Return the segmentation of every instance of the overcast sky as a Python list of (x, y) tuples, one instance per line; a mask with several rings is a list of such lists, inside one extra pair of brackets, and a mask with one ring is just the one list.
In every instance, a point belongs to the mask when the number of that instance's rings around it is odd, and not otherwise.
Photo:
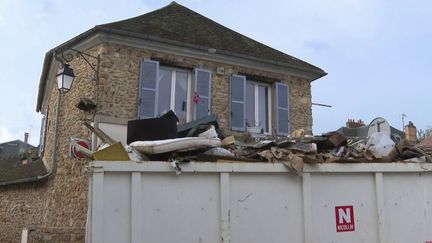
[[(420, 129), (432, 125), (430, 108), (431, 86), (430, 77), (432, 50), (432, 2), (427, 0), (408, 1), (352, 0), (240, 1), (210, 0), (178, 0), (179, 3), (249, 37), (324, 69), (328, 75), (312, 83), (312, 102), (330, 104), (332, 108), (313, 106), (314, 134), (335, 130), (343, 125), (348, 118), (361, 119), (367, 123), (379, 116), (386, 118), (395, 127), (402, 128), (401, 116), (402, 112)], [(123, 1), (53, 0), (0, 0), (0, 105), (0, 142), (23, 138), (24, 131), (30, 132), (30, 142), (34, 145), (39, 144), (40, 114), (35, 113), (37, 90), (44, 56), (47, 51), (96, 25), (136, 16), (167, 5), (171, 1), (151, 1), (127, 0)]]

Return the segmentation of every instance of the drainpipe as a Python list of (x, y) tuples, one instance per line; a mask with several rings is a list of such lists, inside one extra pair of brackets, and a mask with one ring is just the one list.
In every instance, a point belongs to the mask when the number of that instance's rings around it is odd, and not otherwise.
[(58, 130), (59, 124), (61, 96), (61, 93), (59, 89), (58, 91), (57, 97), (56, 112), (56, 116), (54, 132), (54, 138), (52, 152), (52, 159), (50, 171), (46, 174), (42, 176), (38, 176), (38, 179), (41, 180), (48, 177), (52, 175), (54, 176), (56, 172), (57, 164), (57, 155), (58, 139), (58, 135), (59, 131)]
[(49, 177), (55, 175), (57, 166), (56, 162), (57, 158), (58, 135), (59, 119), (60, 113), (61, 93), (59, 89), (58, 92), (57, 96), (56, 113), (55, 123), (54, 134), (54, 138), (52, 152), (52, 158), (51, 167), (49, 171), (45, 175), (28, 178), (18, 179), (9, 181), (1, 182), (0, 181), (0, 186), (4, 186), (9, 185), (23, 183), (39, 181)]

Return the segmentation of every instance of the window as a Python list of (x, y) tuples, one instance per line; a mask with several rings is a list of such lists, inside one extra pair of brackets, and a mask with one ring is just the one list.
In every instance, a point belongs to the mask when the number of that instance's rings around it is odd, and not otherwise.
[[(268, 133), (270, 129), (269, 128), (269, 117), (269, 105), (270, 89), (269, 85), (264, 84), (250, 81), (246, 81), (246, 101), (245, 105), (246, 111), (246, 127), (254, 127), (256, 131)], [(252, 128), (248, 131), (254, 131)]]
[(188, 103), (189, 98), (190, 80), (190, 71), (166, 67), (160, 67), (159, 73), (158, 84), (158, 91), (157, 114), (161, 114), (165, 113), (170, 110), (173, 110), (176, 114), (181, 124), (189, 121), (188, 113), (189, 101)]
[[(275, 82), (274, 84), (270, 85), (263, 83), (246, 80), (246, 77), (242, 75), (236, 75), (232, 74), (230, 78), (230, 124), (231, 130), (236, 131), (262, 132), (269, 133), (273, 131), (271, 122), (272, 112), (275, 112), (274, 116), (275, 120), (275, 129), (276, 135), (287, 136), (290, 130), (289, 86), (281, 82)], [(275, 97), (271, 97), (272, 91), (274, 91)]]
[[(150, 60), (142, 60), (141, 63), (138, 115), (139, 119), (151, 118), (156, 117), (170, 110), (174, 111), (179, 119), (180, 123), (189, 122), (192, 118), (197, 119), (204, 117), (210, 114), (211, 80), (211, 72), (208, 70), (195, 68), (194, 76), (194, 90), (191, 81), (192, 74), (191, 70), (177, 68), (164, 66), (160, 66), (158, 61)], [(194, 99), (192, 99), (192, 94), (194, 94)]]

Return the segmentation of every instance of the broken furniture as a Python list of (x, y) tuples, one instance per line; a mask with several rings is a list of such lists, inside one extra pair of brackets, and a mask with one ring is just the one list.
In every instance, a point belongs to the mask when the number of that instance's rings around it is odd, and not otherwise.
[[(113, 139), (100, 129), (96, 127), (94, 127), (90, 124), (87, 122), (82, 123), (98, 137), (105, 143), (108, 145), (108, 146), (96, 152), (92, 153), (92, 158), (95, 160), (119, 161), (128, 161), (129, 159), (128, 153), (125, 150), (121, 142), (118, 142)], [(87, 151), (83, 151), (87, 153), (89, 152)]]
[(219, 135), (220, 137), (219, 138), (223, 139), (220, 129), (218, 121), (218, 117), (217, 114), (211, 114), (211, 115), (189, 122), (185, 124), (181, 125), (178, 126), (178, 137), (190, 137), (195, 136), (207, 130), (209, 125), (213, 125), (214, 126), (216, 131)]
[(136, 141), (151, 141), (169, 139), (177, 138), (177, 126), (178, 118), (171, 109), (170, 111), (158, 118), (154, 118), (135, 120), (128, 121), (127, 128), (127, 145)]

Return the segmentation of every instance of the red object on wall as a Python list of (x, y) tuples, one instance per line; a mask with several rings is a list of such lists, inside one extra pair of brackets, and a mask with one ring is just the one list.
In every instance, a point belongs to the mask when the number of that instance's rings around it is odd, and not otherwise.
[(199, 103), (199, 99), (200, 97), (198, 93), (196, 91), (194, 94), (193, 101), (196, 105), (197, 104)]
[(336, 206), (335, 209), (336, 229), (337, 232), (340, 232), (355, 231), (355, 226), (354, 221), (355, 223), (354, 216), (354, 211), (353, 206)]
[[(74, 145), (72, 144), (71, 143), (69, 153), (71, 157), (79, 159), (82, 159), (87, 158), (84, 155), (77, 151)], [(74, 138), (70, 138), (72, 139), (79, 145), (85, 148), (90, 149), (90, 142), (84, 139)]]

